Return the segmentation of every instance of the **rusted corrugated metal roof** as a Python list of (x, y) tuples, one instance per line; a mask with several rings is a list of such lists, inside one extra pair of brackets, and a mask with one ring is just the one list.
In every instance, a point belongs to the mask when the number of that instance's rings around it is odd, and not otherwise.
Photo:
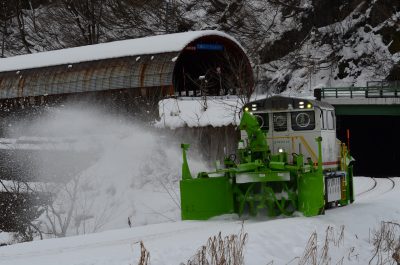
[[(220, 80), (225, 80), (228, 76), (226, 84), (214, 85), (206, 94), (220, 94), (220, 90), (236, 92), (239, 88), (243, 91), (250, 91), (253, 87), (253, 79), (251, 65), (242, 47), (231, 37), (224, 33), (216, 31), (197, 31), (159, 36), (87, 46), (0, 59), (0, 99), (20, 98), (51, 95), (68, 94), (125, 89), (140, 88), (140, 95), (147, 95), (151, 88), (161, 88), (163, 95), (176, 93), (180, 95), (183, 93), (190, 94), (192, 90), (200, 90), (199, 84), (195, 83), (185, 86), (185, 79), (194, 80), (208, 72), (212, 72), (224, 64), (224, 72), (219, 76)], [(198, 44), (200, 57), (192, 54), (197, 47)], [(238, 80), (231, 82), (235, 76)], [(238, 60), (237, 65), (231, 62)], [(231, 61), (228, 57), (236, 59)], [(242, 78), (236, 77), (246, 75)]]
[(116, 89), (147, 87), (164, 87), (172, 85), (172, 77), (175, 63), (173, 59), (179, 54), (176, 52), (168, 53), (111, 59), (83, 63), (72, 65), (23, 70), (23, 71), (0, 73), (0, 98), (15, 98), (54, 94), (75, 93), (91, 91), (100, 91)]

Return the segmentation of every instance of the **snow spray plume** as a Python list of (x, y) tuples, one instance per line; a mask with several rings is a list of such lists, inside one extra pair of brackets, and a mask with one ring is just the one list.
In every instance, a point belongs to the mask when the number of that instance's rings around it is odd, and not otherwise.
[[(108, 229), (128, 227), (128, 223), (134, 226), (180, 219), (180, 203), (178, 191), (181, 167), (181, 153), (179, 141), (159, 130), (138, 123), (126, 117), (111, 115), (90, 106), (76, 104), (49, 109), (45, 115), (29, 124), (23, 123), (14, 125), (10, 133), (14, 138), (44, 142), (30, 147), (38, 149), (31, 164), (39, 176), (46, 174), (44, 189), (55, 195), (52, 204), (41, 218), (41, 222), (48, 233), (58, 236), (87, 233)], [(205, 167), (203, 163), (191, 161), (191, 170), (200, 171)], [(53, 152), (49, 156), (46, 141), (58, 147), (62, 152)]]

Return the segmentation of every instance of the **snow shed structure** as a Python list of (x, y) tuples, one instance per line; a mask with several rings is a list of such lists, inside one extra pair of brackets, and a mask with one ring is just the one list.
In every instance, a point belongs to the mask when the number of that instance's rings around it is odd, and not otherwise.
[[(209, 30), (178, 33), (148, 37), (52, 51), (0, 59), (0, 100), (1, 110), (23, 109), (29, 106), (35, 106), (59, 102), (71, 97), (80, 99), (83, 95), (93, 97), (96, 101), (111, 100), (114, 105), (135, 111), (138, 105), (153, 105), (157, 107), (156, 100), (171, 96), (209, 96), (246, 93), (250, 94), (253, 88), (253, 78), (251, 66), (249, 60), (240, 44), (235, 39), (222, 32)], [(142, 104), (144, 101), (152, 101), (154, 104)]]

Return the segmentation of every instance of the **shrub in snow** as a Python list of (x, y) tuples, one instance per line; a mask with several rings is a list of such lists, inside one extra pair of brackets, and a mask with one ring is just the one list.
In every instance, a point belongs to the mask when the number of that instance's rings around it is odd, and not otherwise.
[(382, 221), (379, 227), (371, 231), (372, 236), (373, 254), (369, 264), (375, 264), (379, 265), (384, 264), (400, 264), (400, 224), (395, 222)]
[(233, 234), (223, 237), (222, 238), (221, 232), (216, 236), (209, 237), (206, 245), (201, 246), (195, 255), (187, 261), (186, 265), (240, 265), (244, 264), (244, 256), (243, 251), (247, 240), (248, 234), (244, 233), (243, 226), (239, 234)]
[(322, 242), (322, 246), (318, 241), (318, 237), (317, 232), (313, 232), (310, 237), (306, 245), (303, 253), (301, 257), (297, 257), (287, 264), (289, 264), (293, 261), (298, 260), (299, 265), (336, 264), (344, 264), (348, 263), (357, 262), (358, 256), (353, 246), (348, 249), (346, 249), (344, 254), (342, 249), (344, 245), (344, 228), (343, 224), (337, 232), (334, 227), (328, 226), (325, 232), (325, 237)]
[(150, 264), (150, 254), (146, 248), (145, 247), (142, 241), (140, 241), (141, 255), (139, 260), (138, 265), (146, 265)]

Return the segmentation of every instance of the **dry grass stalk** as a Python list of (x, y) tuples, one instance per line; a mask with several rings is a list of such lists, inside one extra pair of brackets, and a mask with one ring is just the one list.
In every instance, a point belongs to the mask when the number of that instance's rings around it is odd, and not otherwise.
[(138, 265), (150, 265), (150, 254), (149, 252), (145, 247), (142, 241), (140, 241), (141, 255), (139, 260)]
[(372, 243), (374, 247), (373, 251), (373, 255), (368, 264), (384, 265), (385, 264), (400, 264), (400, 223), (382, 221), (379, 228), (372, 230)]
[[(320, 251), (318, 251), (318, 246), (317, 233), (315, 232), (312, 233), (308, 241), (302, 256), (301, 256), (298, 265), (326, 265), (331, 264), (332, 260), (329, 254), (330, 248), (332, 244), (336, 247), (339, 247), (344, 244), (344, 226), (340, 226), (340, 231), (337, 233), (333, 227), (328, 226), (325, 232), (325, 236), (324, 243)], [(344, 260), (343, 256), (336, 264), (343, 264)]]
[(222, 238), (221, 231), (217, 236), (213, 236), (208, 239), (207, 244), (200, 247), (200, 248), (192, 258), (188, 260), (187, 265), (244, 265), (244, 255), (243, 251), (247, 240), (248, 234), (243, 231), (243, 225), (239, 235), (233, 234), (223, 237)]
[(314, 231), (311, 235), (308, 241), (302, 256), (300, 259), (298, 264), (300, 265), (304, 265), (309, 264), (316, 265), (317, 263), (317, 233)]

